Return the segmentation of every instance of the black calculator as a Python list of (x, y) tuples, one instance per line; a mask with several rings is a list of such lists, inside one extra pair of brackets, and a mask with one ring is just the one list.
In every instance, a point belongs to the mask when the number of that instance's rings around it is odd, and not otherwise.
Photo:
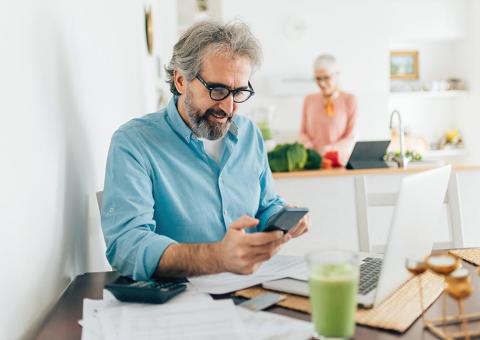
[(186, 279), (151, 280), (145, 281), (135, 281), (128, 277), (121, 276), (114, 281), (105, 285), (105, 289), (109, 290), (118, 300), (126, 302), (133, 302), (159, 304), (164, 303), (173, 297), (186, 290)]

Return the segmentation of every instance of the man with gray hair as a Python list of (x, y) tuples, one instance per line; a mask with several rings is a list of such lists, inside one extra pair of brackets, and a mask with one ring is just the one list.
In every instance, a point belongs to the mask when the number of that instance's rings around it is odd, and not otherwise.
[(284, 242), (307, 231), (310, 222), (306, 217), (289, 233), (284, 235), (280, 232), (262, 232), (268, 219), (283, 207), (285, 203), (272, 191), (272, 179), (261, 134), (251, 121), (235, 114), (239, 106), (255, 93), (249, 77), (260, 62), (261, 52), (258, 42), (244, 23), (235, 22), (224, 25), (211, 22), (202, 22), (193, 26), (184, 33), (174, 47), (172, 58), (166, 69), (173, 97), (166, 108), (125, 124), (116, 131), (112, 138), (107, 164), (102, 212), (102, 226), (107, 245), (107, 257), (114, 268), (136, 280), (142, 280), (165, 276), (190, 276), (223, 272), (250, 274), (264, 261), (268, 260)]

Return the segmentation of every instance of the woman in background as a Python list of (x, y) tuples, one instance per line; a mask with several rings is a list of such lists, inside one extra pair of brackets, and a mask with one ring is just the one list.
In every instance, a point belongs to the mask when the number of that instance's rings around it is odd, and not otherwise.
[(357, 113), (357, 106), (355, 97), (351, 94), (341, 91), (338, 85), (338, 70), (335, 57), (328, 55), (321, 55), (314, 61), (314, 74), (316, 82), (321, 92), (312, 94), (306, 96), (304, 101), (300, 135), (301, 141), (307, 148), (312, 148), (322, 155), (332, 151), (338, 151), (339, 161), (343, 166), (347, 161), (353, 147), (354, 141), (354, 130)]

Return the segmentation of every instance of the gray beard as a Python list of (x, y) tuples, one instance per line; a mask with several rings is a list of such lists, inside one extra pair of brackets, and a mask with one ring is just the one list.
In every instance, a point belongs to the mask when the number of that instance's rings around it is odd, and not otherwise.
[(210, 122), (208, 118), (215, 110), (210, 109), (203, 113), (202, 113), (192, 105), (191, 100), (191, 95), (190, 91), (187, 91), (185, 99), (185, 110), (187, 115), (189, 119), (190, 127), (193, 132), (197, 137), (206, 139), (211, 140), (216, 140), (223, 137), (225, 135), (229, 128), (233, 117), (228, 117), (226, 123), (218, 123)]

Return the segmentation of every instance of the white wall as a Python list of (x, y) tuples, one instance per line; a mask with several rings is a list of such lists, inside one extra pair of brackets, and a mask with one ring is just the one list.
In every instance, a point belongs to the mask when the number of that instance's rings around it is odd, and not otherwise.
[(462, 126), (459, 117), (464, 108), (463, 99), (428, 101), (397, 98), (391, 104), (389, 94), (389, 49), (411, 47), (420, 50), (421, 77), (427, 81), (453, 76), (466, 78), (470, 82), (470, 72), (473, 61), (465, 62), (465, 46), (470, 46), (472, 37), (469, 22), (475, 18), (470, 12), (470, 0), (370, 0), (366, 1), (344, 0), (307, 0), (267, 2), (247, 1), (222, 1), (223, 19), (241, 18), (249, 24), (262, 43), (264, 52), (264, 64), (256, 76), (254, 83), (257, 95), (243, 107), (245, 111), (264, 105), (275, 105), (273, 128), (284, 133), (288, 130), (298, 134), (303, 97), (306, 93), (318, 91), (313, 82), (285, 81), (292, 78), (311, 79), (311, 64), (316, 55), (327, 52), (335, 54), (342, 70), (341, 83), (344, 89), (355, 94), (359, 101), (359, 116), (357, 135), (359, 139), (389, 138), (388, 124), (389, 114), (394, 106), (399, 106), (406, 119), (411, 131), (427, 137), (430, 142), (438, 138), (449, 128)]
[(459, 39), (464, 37), (467, 33), (467, 28), (465, 20), (469, 12), (466, 3), (470, 0), (388, 0), (389, 4), (388, 22), (391, 40), (428, 40)]
[[(111, 135), (120, 124), (133, 117), (155, 109), (155, 96), (152, 80), (153, 58), (146, 55), (143, 9), (144, 2), (95, 1), (27, 0), (25, 1), (0, 1), (0, 148), (1, 152), (0, 201), (0, 265), (1, 269), (0, 292), (0, 339), (12, 339), (29, 336), (73, 276), (84, 271), (105, 270), (103, 250), (98, 247), (99, 233), (99, 218), (94, 193), (102, 188), (106, 156)], [(171, 10), (173, 1), (162, 1), (163, 10)], [(165, 15), (167, 27), (172, 16)], [(174, 27), (168, 36), (175, 37)]]
[(470, 66), (469, 74), (470, 94), (460, 117), (462, 130), (465, 136), (466, 143), (471, 146), (470, 159), (474, 162), (480, 162), (480, 136), (479, 132), (480, 122), (480, 19), (480, 2), (475, 0), (470, 0), (468, 10), (468, 20), (469, 26), (468, 34), (469, 48), (465, 62)]
[[(255, 89), (258, 94), (246, 105), (244, 110), (267, 103), (275, 106), (276, 115), (273, 124), (273, 129), (299, 131), (301, 112), (304, 94), (318, 91), (313, 83), (280, 82), (290, 78), (312, 78), (312, 62), (319, 53), (332, 53), (336, 55), (342, 68), (341, 77), (342, 87), (347, 91), (355, 93), (359, 100), (360, 114), (358, 128), (360, 138), (383, 138), (387, 136), (388, 75), (385, 71), (388, 67), (388, 38), (385, 21), (387, 8), (382, 0), (355, 1), (351, 0), (329, 1), (276, 1), (274, 6), (270, 2), (249, 0), (240, 2), (226, 1), (222, 3), (223, 17), (228, 20), (237, 17), (247, 22), (260, 40), (264, 53), (264, 63), (255, 80)], [(371, 20), (372, 8), (375, 8), (375, 19)]]

